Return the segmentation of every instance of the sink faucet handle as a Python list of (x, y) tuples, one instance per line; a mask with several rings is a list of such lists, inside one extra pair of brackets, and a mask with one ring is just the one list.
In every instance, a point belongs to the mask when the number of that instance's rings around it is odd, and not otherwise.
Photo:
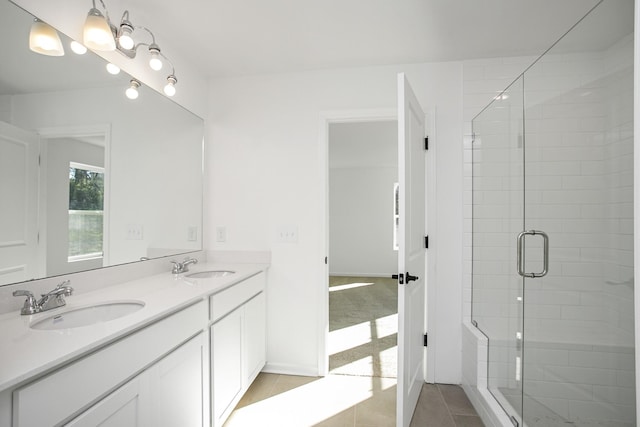
[(174, 260), (170, 260), (169, 262), (173, 263), (172, 273), (174, 274), (178, 274), (182, 272), (182, 267), (183, 269), (182, 263), (178, 262)]
[(17, 296), (15, 297), (21, 296), (25, 296), (29, 298), (34, 298), (34, 296), (31, 291), (25, 290), (17, 290), (13, 292), (13, 296)]
[(32, 292), (25, 290), (17, 290), (13, 292), (13, 296), (20, 297), (18, 296), (23, 296), (27, 297), (21, 310), (21, 314), (26, 315), (34, 314), (39, 311), (38, 308), (37, 302)]
[(70, 280), (65, 280), (56, 286), (56, 287), (51, 293), (57, 294), (60, 295), (71, 296), (74, 290), (70, 285)]

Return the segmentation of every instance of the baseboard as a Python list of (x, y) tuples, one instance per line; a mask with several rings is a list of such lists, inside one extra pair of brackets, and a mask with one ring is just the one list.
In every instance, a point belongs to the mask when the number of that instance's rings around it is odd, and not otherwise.
[(297, 365), (283, 364), (279, 364), (267, 363), (261, 372), (267, 373), (285, 375), (307, 376), (312, 377), (320, 377), (318, 370), (316, 366), (308, 367)]

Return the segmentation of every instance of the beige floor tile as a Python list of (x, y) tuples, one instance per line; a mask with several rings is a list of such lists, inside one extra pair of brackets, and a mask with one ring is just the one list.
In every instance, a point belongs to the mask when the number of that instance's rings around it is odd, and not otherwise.
[(484, 427), (482, 420), (478, 416), (460, 415), (453, 415), (454, 422), (456, 427)]
[(272, 395), (274, 386), (279, 376), (278, 374), (260, 373), (256, 378), (237, 406), (237, 408), (241, 408), (245, 406), (262, 400)]
[(396, 398), (397, 388), (395, 379), (382, 378), (370, 377), (372, 388), (372, 396), (368, 399), (360, 403), (356, 407), (356, 421), (355, 425), (358, 427), (366, 426), (387, 427), (395, 427), (396, 413)]
[(318, 381), (323, 379), (320, 377), (295, 376), (291, 375), (278, 375), (277, 379), (271, 390), (271, 394), (275, 395), (299, 388), (308, 384)]
[(439, 384), (437, 387), (442, 395), (452, 415), (477, 415), (475, 410), (462, 388), (456, 385), (451, 385)]
[(448, 410), (444, 400), (436, 385), (430, 384), (424, 384), (410, 426), (413, 427), (455, 427), (455, 424)]

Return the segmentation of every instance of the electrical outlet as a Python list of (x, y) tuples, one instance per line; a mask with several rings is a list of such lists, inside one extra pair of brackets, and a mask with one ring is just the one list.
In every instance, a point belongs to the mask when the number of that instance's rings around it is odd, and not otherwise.
[(216, 241), (219, 242), (225, 242), (227, 238), (227, 231), (225, 226), (220, 226), (216, 227)]
[(143, 240), (143, 226), (140, 224), (128, 224), (126, 230), (126, 239), (129, 240)]
[(196, 226), (189, 226), (188, 228), (187, 237), (187, 241), (197, 241), (198, 237), (198, 227)]
[(282, 243), (298, 243), (298, 230), (297, 226), (293, 225), (282, 226), (278, 227), (277, 232), (277, 240)]

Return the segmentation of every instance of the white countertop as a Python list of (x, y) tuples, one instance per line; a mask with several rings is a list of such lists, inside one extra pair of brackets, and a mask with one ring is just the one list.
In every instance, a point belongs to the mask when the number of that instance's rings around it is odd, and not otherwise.
[[(221, 264), (203, 263), (191, 267), (189, 273), (210, 270), (232, 270), (236, 273), (225, 277), (198, 279), (186, 277), (184, 274), (174, 275), (169, 272), (107, 287), (94, 291), (68, 297), (66, 306), (33, 315), (21, 315), (18, 310), (0, 316), (0, 392), (13, 387), (30, 378), (44, 373), (56, 367), (128, 334), (168, 315), (229, 287), (236, 283), (267, 269), (267, 264)], [(138, 300), (146, 303), (143, 308), (133, 313), (111, 321), (71, 329), (51, 330), (38, 330), (30, 328), (30, 324), (44, 317), (78, 307), (111, 301), (123, 301), (126, 300)]]

